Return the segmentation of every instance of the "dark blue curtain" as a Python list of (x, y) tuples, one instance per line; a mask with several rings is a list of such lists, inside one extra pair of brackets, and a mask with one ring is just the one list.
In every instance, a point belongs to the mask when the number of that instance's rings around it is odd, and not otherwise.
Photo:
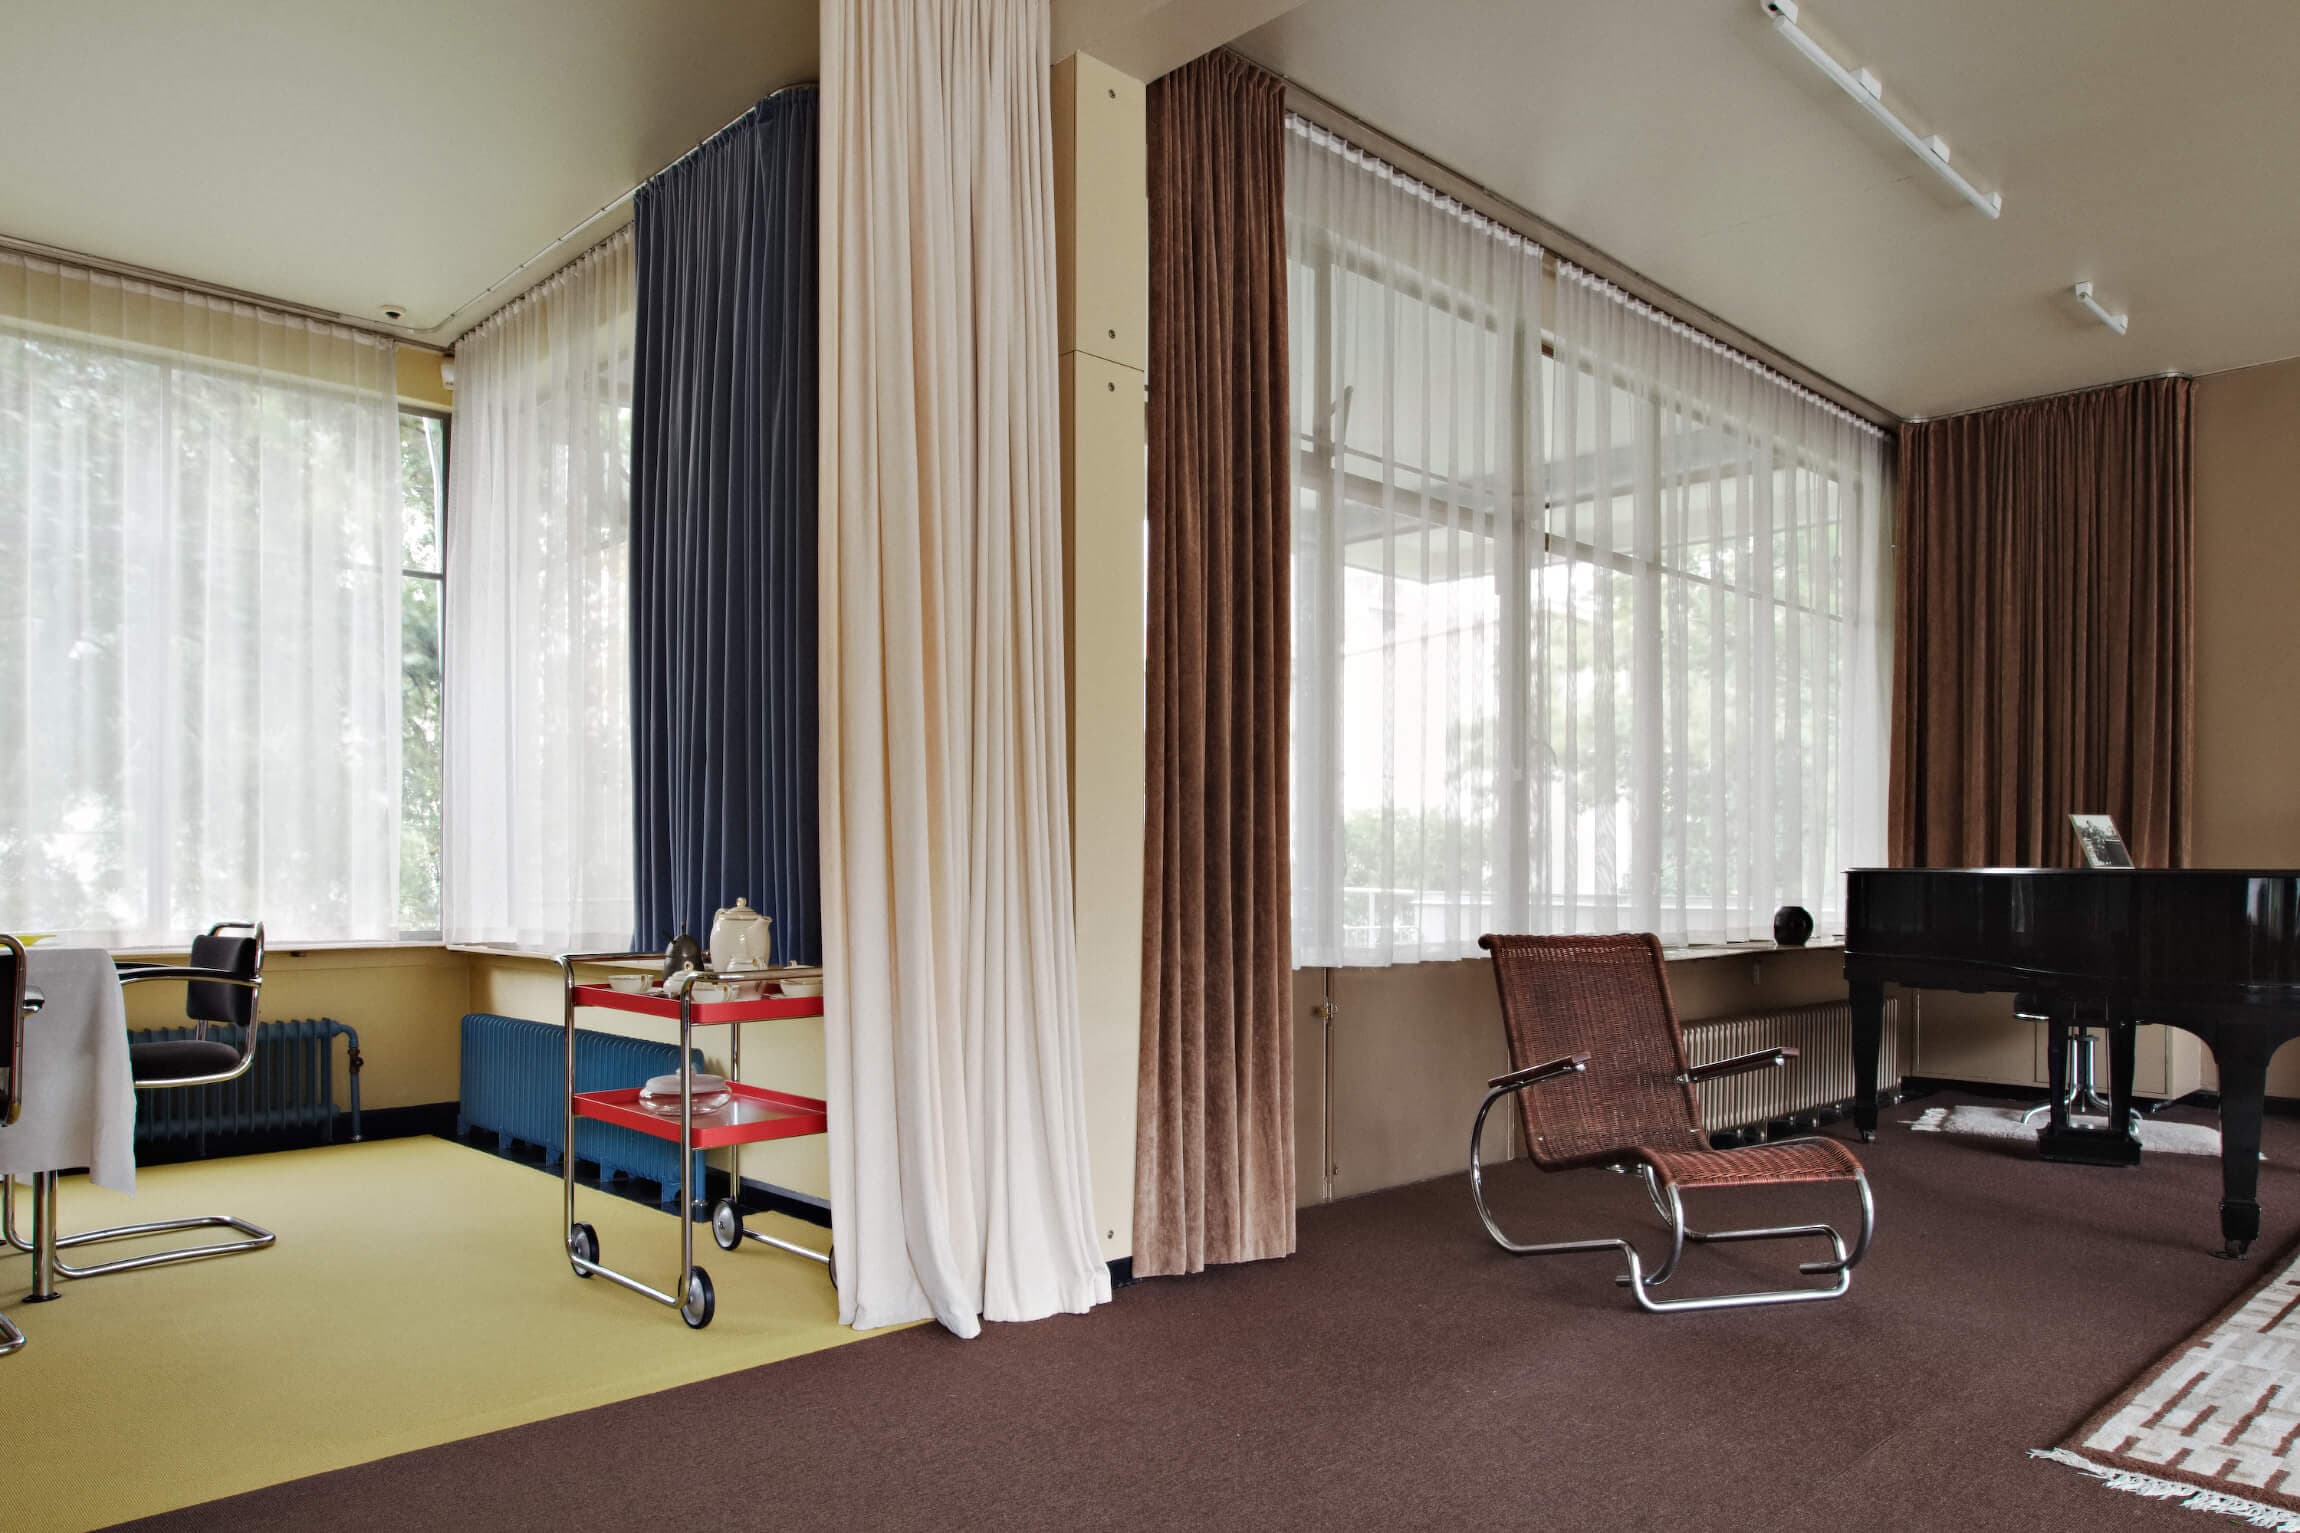
[(633, 434), (631, 643), (636, 849), (636, 948), (659, 948), (680, 931), (706, 938), (714, 912), (741, 896), (772, 918), (775, 961), (815, 963), (821, 958), (817, 805), (817, 92), (808, 87), (781, 91), (641, 189), (635, 202), (638, 305)]

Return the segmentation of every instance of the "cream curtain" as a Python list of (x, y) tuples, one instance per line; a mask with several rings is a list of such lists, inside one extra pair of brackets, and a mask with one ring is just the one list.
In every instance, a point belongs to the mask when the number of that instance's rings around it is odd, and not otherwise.
[(443, 921), (447, 940), (558, 951), (620, 947), (630, 940), (634, 908), (629, 676), (630, 445), (636, 294), (632, 236), (625, 230), (460, 341), (446, 569)]
[(1079, 1049), (1069, 870), (1047, 13), (1041, 0), (825, 0), (822, 11), (821, 658), (822, 869), (831, 1178), (842, 1320), (866, 1328), (931, 1316), (964, 1337), (981, 1322), (1082, 1311), (1110, 1295), (1093, 1234)]
[(263, 919), (276, 942), (390, 941), (399, 935), (403, 563), (399, 432), (392, 344), (341, 326), (0, 251), (0, 689), (14, 725), (0, 732), (0, 928), (54, 931), (78, 945), (174, 943), (222, 918)]

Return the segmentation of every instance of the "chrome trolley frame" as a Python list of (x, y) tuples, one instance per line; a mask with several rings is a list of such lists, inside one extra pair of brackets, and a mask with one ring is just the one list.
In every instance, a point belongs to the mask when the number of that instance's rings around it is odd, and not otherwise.
[[(565, 1095), (562, 1154), (564, 1247), (569, 1264), (579, 1278), (601, 1277), (677, 1311), (691, 1329), (708, 1327), (716, 1309), (710, 1274), (694, 1261), (694, 1227), (700, 1189), (691, 1185), (696, 1150), (823, 1132), (822, 1102), (741, 1085), (741, 1036), (743, 1023), (820, 1014), (767, 1003), (713, 1003), (699, 1019), (692, 991), (694, 984), (778, 978), (775, 970), (722, 974), (706, 969), (685, 970), (668, 981), (678, 1020), (677, 1053), (681, 1092), (676, 1139), (679, 1169), (680, 1266), (669, 1292), (605, 1265), (595, 1227), (576, 1219), (576, 1124), (581, 1117), (614, 1122), (668, 1139), (667, 1122), (621, 1103), (636, 1092), (576, 1092), (576, 1012), (583, 1004), (667, 1018), (662, 997), (630, 995), (578, 984), (578, 965), (662, 963), (661, 952), (567, 953), (558, 957), (563, 983)], [(693, 1100), (693, 1037), (697, 1023), (730, 1025), (728, 1086), (751, 1117), (699, 1143)], [(712, 1206), (710, 1222), (714, 1239), (723, 1250), (735, 1251), (745, 1238), (831, 1267), (832, 1255), (745, 1228), (740, 1207), (731, 1195)]]

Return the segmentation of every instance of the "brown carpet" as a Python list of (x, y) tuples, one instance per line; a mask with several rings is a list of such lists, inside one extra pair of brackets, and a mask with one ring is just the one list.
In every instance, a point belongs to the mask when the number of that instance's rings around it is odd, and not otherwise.
[[(2023, 1147), (1915, 1133), (1890, 1121), (1866, 1154), (1880, 1201), (1880, 1242), (1844, 1301), (1767, 1311), (1648, 1317), (1613, 1287), (1605, 1257), (1511, 1259), (1484, 1242), (1459, 1177), (1304, 1211), (1296, 1257), (1134, 1286), (1095, 1315), (991, 1329), (970, 1344), (925, 1327), (586, 1412), (310, 1478), (132, 1525), (150, 1529), (626, 1529), (689, 1520), (721, 1528), (1509, 1527), (1544, 1528), (2143, 1528), (2210, 1533), (2197, 1514), (2100, 1488), (2023, 1452), (2051, 1444), (2257, 1276), (2258, 1264), (2215, 1261), (2217, 1162), (2161, 1155), (2137, 1171), (2042, 1165)], [(1543, 1178), (1520, 1164), (1497, 1173), (1503, 1215), (1560, 1235), (1656, 1225), (1634, 1183), (1600, 1172)], [(2269, 1123), (2264, 1260), (2300, 1228), (2300, 1123)], [(1851, 1215), (1843, 1190), (1696, 1196), (1694, 1213), (1767, 1222), (1815, 1208)], [(1778, 1274), (1788, 1246), (1693, 1252), (1677, 1284)]]

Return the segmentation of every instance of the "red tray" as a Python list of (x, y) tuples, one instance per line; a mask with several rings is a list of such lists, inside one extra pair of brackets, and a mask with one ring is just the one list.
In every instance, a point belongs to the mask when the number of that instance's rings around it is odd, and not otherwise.
[[(821, 1100), (739, 1083), (730, 1083), (733, 1100), (717, 1112), (694, 1115), (693, 1147), (704, 1149), (817, 1134), (827, 1131), (826, 1104)], [(576, 1117), (609, 1122), (675, 1142), (681, 1137), (679, 1116), (659, 1113), (639, 1105), (639, 1087), (577, 1094), (573, 1099)]]
[[(823, 1016), (822, 998), (778, 996), (752, 1000), (695, 1003), (691, 1011), (696, 1025), (816, 1018)], [(677, 1022), (681, 1003), (670, 997), (625, 993), (603, 985), (582, 985), (575, 988), (575, 1004), (653, 1016)]]

